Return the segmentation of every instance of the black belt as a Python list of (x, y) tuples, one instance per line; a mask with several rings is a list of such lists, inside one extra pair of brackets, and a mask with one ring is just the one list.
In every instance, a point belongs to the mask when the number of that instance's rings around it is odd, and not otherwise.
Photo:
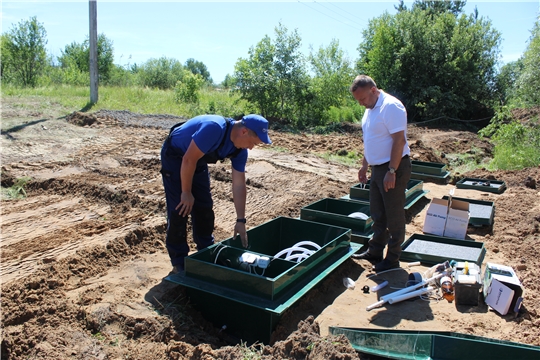
[[(389, 160), (388, 162), (382, 164), (376, 165), (371, 165), (374, 167), (383, 166), (387, 166), (389, 164)], [(401, 159), (401, 160), (409, 158), (409, 155), (404, 155)]]

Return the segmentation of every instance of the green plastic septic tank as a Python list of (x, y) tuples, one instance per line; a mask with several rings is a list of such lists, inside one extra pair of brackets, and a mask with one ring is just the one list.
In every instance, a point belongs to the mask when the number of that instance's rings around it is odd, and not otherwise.
[(371, 230), (373, 221), (370, 215), (369, 204), (349, 201), (342, 199), (326, 198), (317, 201), (301, 209), (301, 219), (324, 223), (327, 224), (349, 228), (354, 231), (365, 232)]
[(185, 277), (199, 280), (222, 287), (270, 300), (274, 300), (301, 280), (320, 273), (335, 258), (340, 258), (349, 251), (351, 234), (350, 229), (303, 220), (284, 217), (278, 217), (247, 231), (249, 242), (248, 248), (243, 248), (239, 236), (225, 240), (187, 257), (185, 261)]

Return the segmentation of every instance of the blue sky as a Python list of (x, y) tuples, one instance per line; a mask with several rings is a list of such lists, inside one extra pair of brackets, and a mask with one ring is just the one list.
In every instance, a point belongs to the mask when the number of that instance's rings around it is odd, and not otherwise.
[[(135, 63), (141, 64), (149, 59), (162, 57), (173, 58), (183, 63), (189, 58), (204, 62), (216, 84), (221, 82), (227, 74), (233, 74), (236, 60), (248, 57), (248, 50), (266, 36), (275, 39), (274, 29), (280, 23), (291, 31), (296, 29), (302, 39), (302, 52), (307, 55), (311, 46), (316, 50), (322, 46), (327, 47), (333, 39), (337, 39), (341, 47), (354, 62), (358, 56), (357, 48), (362, 39), (362, 30), (366, 29), (369, 19), (380, 16), (384, 11), (395, 13), (394, 7), (399, 1), (375, 1), (287, 0), (267, 2), (257, 1), (200, 1), (196, 2), (180, 1), (125, 1), (97, 0), (98, 33), (103, 33), (113, 42), (115, 63), (122, 66)], [(2, 33), (9, 31), (14, 25), (35, 15), (47, 30), (48, 52), (58, 57), (67, 44), (74, 42), (82, 43), (89, 35), (89, 4), (86, 0), (46, 1), (2, 0)], [(491, 19), (493, 27), (502, 34), (501, 63), (517, 60), (525, 50), (535, 21), (539, 15), (540, 0), (510, 1), (468, 1), (464, 12), (470, 15), (477, 6), (480, 16)], [(412, 1), (406, 1), (406, 5), (411, 6)]]

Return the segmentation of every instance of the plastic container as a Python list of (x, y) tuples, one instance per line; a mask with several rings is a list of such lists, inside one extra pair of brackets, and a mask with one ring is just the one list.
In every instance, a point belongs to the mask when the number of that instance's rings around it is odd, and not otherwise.
[(446, 276), (441, 277), (440, 282), (441, 286), (442, 296), (445, 299), (449, 302), (453, 301), (455, 297), (454, 292), (454, 286), (452, 280), (450, 276), (444, 275)]
[(344, 285), (347, 289), (354, 290), (355, 288), (355, 282), (351, 279), (347, 277), (344, 277), (343, 279), (343, 283)]

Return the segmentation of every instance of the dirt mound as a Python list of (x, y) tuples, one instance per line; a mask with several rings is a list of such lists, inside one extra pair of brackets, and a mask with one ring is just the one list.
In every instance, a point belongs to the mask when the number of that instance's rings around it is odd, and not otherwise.
[(530, 108), (524, 109), (512, 109), (511, 113), (513, 118), (523, 123), (528, 123), (532, 122), (533, 123), (538, 124), (540, 120), (540, 106), (535, 106)]
[(79, 126), (90, 126), (96, 124), (101, 124), (101, 123), (95, 115), (87, 113), (79, 112), (73, 112), (66, 117), (66, 121), (72, 124)]

